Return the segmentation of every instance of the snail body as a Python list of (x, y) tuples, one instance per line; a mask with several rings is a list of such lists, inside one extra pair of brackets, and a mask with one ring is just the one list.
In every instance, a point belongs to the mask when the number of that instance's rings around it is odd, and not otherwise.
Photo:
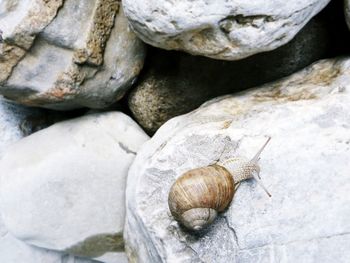
[(270, 139), (270, 137), (251, 161), (244, 158), (232, 158), (216, 164), (189, 170), (179, 177), (172, 186), (169, 193), (168, 200), (169, 208), (174, 218), (182, 225), (188, 229), (196, 231), (204, 229), (214, 221), (218, 213), (223, 211), (228, 207), (232, 200), (236, 189), (242, 181), (252, 178), (256, 179), (270, 197), (270, 195), (260, 181), (260, 168), (257, 163), (259, 161), (261, 153)]

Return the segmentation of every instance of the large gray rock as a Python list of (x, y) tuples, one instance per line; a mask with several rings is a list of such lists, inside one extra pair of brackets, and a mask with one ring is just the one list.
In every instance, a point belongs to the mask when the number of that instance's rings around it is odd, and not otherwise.
[[(350, 256), (350, 182), (349, 178), (350, 162), (350, 58), (321, 61), (285, 79), (233, 96), (228, 96), (211, 101), (191, 113), (173, 119), (163, 125), (155, 135), (139, 152), (130, 170), (127, 185), (127, 216), (125, 234), (127, 252), (131, 262), (336, 262), (350, 262)], [(210, 228), (196, 236), (180, 227), (170, 214), (167, 200), (170, 187), (181, 174), (191, 169), (212, 164), (218, 159), (241, 156), (251, 158), (269, 135), (272, 139), (260, 159), (261, 175), (272, 195), (269, 199), (254, 181), (242, 183), (227, 211), (221, 214)]]
[[(0, 97), (0, 159), (3, 154), (9, 145), (24, 137), (25, 133), (25, 130), (31, 130), (32, 124), (27, 121), (34, 113), (34, 115), (38, 114), (38, 111), (34, 109), (32, 111), (24, 107), (18, 106), (11, 103), (7, 101)], [(27, 125), (27, 127), (24, 126)]]
[(237, 60), (261, 52), (272, 50), (285, 44), (292, 39), (301, 28), (317, 13), (331, 1), (329, 0), (304, 0), (294, 1), (274, 0), (257, 0), (253, 1), (239, 0), (219, 0), (215, 1), (201, 0), (197, 1), (187, 0), (180, 1), (162, 0), (122, 0), (125, 12), (134, 30), (142, 40), (157, 47), (168, 49), (182, 50), (197, 55), (202, 55), (216, 59)]
[(225, 94), (232, 93), (287, 76), (319, 59), (324, 57), (330, 46), (329, 34), (332, 29), (328, 29), (323, 19), (315, 18), (288, 44), (273, 51), (259, 54), (240, 61), (227, 62), (192, 56), (183, 53), (154, 50), (150, 55), (144, 72), (135, 88), (128, 97), (129, 107), (139, 124), (150, 133), (154, 133), (161, 125), (171, 118), (193, 110), (209, 99)]
[(124, 253), (123, 234), (125, 211), (125, 186), (128, 169), (138, 149), (149, 137), (127, 116), (118, 112), (108, 112), (110, 113), (94, 114), (64, 122), (59, 123), (31, 135), (25, 138), (11, 146), (0, 161), (1, 178), (0, 183), (0, 210), (7, 229), (17, 238), (27, 243), (41, 247), (65, 252), (84, 257), (94, 258), (104, 262), (125, 262), (126, 258)]
[[(0, 159), (11, 145), (26, 136), (33, 132), (43, 128), (50, 123), (47, 113), (42, 110), (16, 105), (3, 99), (0, 96)], [(20, 240), (16, 239), (6, 228), (0, 214), (0, 262), (9, 263), (75, 263), (92, 263), (95, 261), (87, 260), (81, 260), (73, 256), (64, 255), (62, 253), (39, 248), (29, 245)]]
[(43, 109), (31, 108), (15, 104), (11, 102), (4, 99), (0, 95), (0, 158), (4, 153), (9, 146), (20, 139), (34, 132), (47, 127), (57, 121), (62, 120), (70, 116), (71, 117), (75, 115), (76, 113), (63, 114), (58, 112), (49, 112)]
[(0, 217), (0, 262), (7, 263), (97, 263), (97, 261), (86, 259), (82, 259), (69, 255), (58, 252), (31, 246), (13, 237), (4, 227), (4, 226), (2, 221)]
[(36, 0), (16, 1), (6, 0), (0, 2), (0, 22), (4, 43), (0, 45), (0, 93), (11, 99), (27, 105), (58, 109), (71, 109), (85, 106), (95, 108), (105, 107), (120, 99), (131, 85), (142, 68), (145, 54), (145, 49), (144, 45), (129, 28), (127, 21), (121, 8), (119, 0), (110, 0), (106, 1), (98, 0), (89, 1), (79, 0), (62, 0), (46, 1)]

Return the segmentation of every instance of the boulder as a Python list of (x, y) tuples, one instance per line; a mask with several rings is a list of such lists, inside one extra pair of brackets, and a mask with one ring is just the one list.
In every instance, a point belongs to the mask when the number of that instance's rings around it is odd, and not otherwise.
[(5, 229), (3, 224), (0, 218), (0, 261), (6, 263), (98, 263), (98, 261), (91, 260), (78, 258), (71, 255), (63, 254), (59, 252), (49, 250), (31, 246), (15, 238)]
[[(130, 169), (127, 184), (127, 216), (124, 234), (129, 262), (328, 262), (350, 262), (350, 228), (350, 180), (350, 58), (322, 60), (287, 78), (239, 94), (222, 97), (210, 101), (191, 113), (171, 119), (159, 129), (152, 139), (143, 146)], [(171, 215), (168, 206), (168, 196), (170, 188), (177, 178), (190, 169), (206, 166), (231, 157), (252, 158), (268, 136), (273, 138), (262, 154), (260, 162), (261, 176), (272, 195), (270, 199), (254, 180), (242, 182), (229, 206), (208, 229), (196, 234), (181, 227)]]
[(0, 208), (6, 228), (17, 238), (29, 244), (44, 248), (51, 249), (84, 257), (92, 258), (105, 262), (125, 262), (123, 235), (125, 212), (125, 186), (128, 169), (139, 148), (149, 137), (127, 116), (119, 112), (107, 112), (109, 113), (94, 114), (56, 124), (33, 134), (12, 145), (6, 152), (0, 162), (1, 175), (0, 180)]
[[(9, 147), (22, 138), (36, 131), (46, 127), (51, 123), (52, 118), (53, 117), (43, 110), (30, 108), (14, 104), (0, 97), (0, 159)], [(20, 263), (36, 263), (40, 262), (51, 263), (92, 263), (96, 261), (83, 260), (76, 257), (63, 254), (62, 253), (39, 248), (28, 245), (22, 241), (15, 238), (6, 228), (0, 214), (0, 262), (9, 263), (15, 262)]]
[(121, 8), (119, 0), (96, 0), (87, 2), (82, 0), (68, 0), (42, 1), (37, 0), (15, 1), (7, 0), (0, 3), (0, 20), (3, 42), (0, 46), (0, 93), (10, 99), (27, 105), (62, 110), (84, 107), (99, 108), (106, 107), (120, 99), (131, 85), (142, 68), (145, 54), (145, 46), (128, 27), (127, 21)]
[(33, 127), (32, 123), (28, 120), (34, 115), (40, 115), (37, 109), (31, 110), (25, 107), (19, 106), (7, 101), (0, 97), (0, 159), (3, 154), (9, 145), (24, 137), (27, 130), (31, 131)]
[(71, 112), (63, 114), (59, 112), (47, 111), (42, 109), (32, 108), (27, 107), (12, 103), (11, 101), (6, 100), (0, 96), (0, 158), (4, 153), (9, 146), (20, 139), (31, 134), (32, 133), (44, 128), (45, 128), (54, 123), (65, 118), (75, 116), (81, 112)]
[(198, 1), (186, 0), (182, 1), (158, 0), (123, 0), (124, 9), (133, 29), (143, 41), (157, 47), (170, 50), (181, 50), (196, 55), (201, 55), (217, 59), (236, 60), (244, 58), (254, 54), (275, 49), (289, 42), (308, 21), (328, 4), (331, 0), (304, 0), (296, 1), (270, 0), (260, 0), (256, 1), (236, 0), (227, 1), (223, 0), (212, 1), (202, 0)]
[(171, 118), (188, 112), (196, 108), (206, 101), (217, 96), (235, 92), (287, 76), (319, 59), (324, 57), (330, 48), (329, 34), (332, 30), (324, 23), (324, 19), (315, 18), (306, 25), (290, 43), (273, 51), (259, 54), (243, 60), (228, 62), (193, 56), (177, 52), (168, 52), (157, 50), (151, 50), (144, 71), (137, 84), (128, 97), (128, 104), (135, 118), (142, 127), (152, 135), (161, 125)]

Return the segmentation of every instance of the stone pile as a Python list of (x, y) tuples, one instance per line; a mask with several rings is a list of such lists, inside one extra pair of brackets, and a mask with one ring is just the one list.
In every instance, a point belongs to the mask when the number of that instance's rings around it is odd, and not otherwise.
[[(310, 0), (288, 1), (276, 0), (232, 1), (106, 0), (0, 0), (0, 263), (114, 263), (135, 262), (146, 263), (169, 262), (350, 262), (350, 179), (350, 48), (350, 32), (346, 29), (350, 22), (350, 1)], [(210, 226), (198, 232), (190, 231), (170, 213), (168, 202), (169, 189), (182, 174), (192, 169), (220, 163), (231, 158), (242, 157), (251, 158), (268, 137), (272, 137), (259, 161), (261, 176), (273, 197), (267, 197), (254, 179), (241, 182), (231, 202)], [(209, 195), (200, 202), (208, 204)]]

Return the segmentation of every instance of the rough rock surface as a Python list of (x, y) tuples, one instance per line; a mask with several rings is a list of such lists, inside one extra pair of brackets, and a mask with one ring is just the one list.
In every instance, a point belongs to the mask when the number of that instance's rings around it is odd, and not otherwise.
[(315, 18), (307, 25), (299, 33), (290, 43), (273, 51), (259, 54), (243, 60), (231, 62), (227, 62), (192, 56), (183, 53), (154, 50), (150, 50), (147, 65), (137, 85), (128, 96), (129, 107), (139, 124), (150, 133), (154, 133), (161, 125), (171, 118), (188, 112), (196, 108), (206, 101), (217, 96), (235, 92), (287, 76), (300, 69), (323, 57), (330, 48), (329, 34), (331, 30), (325, 24), (323, 19)]
[(50, 1), (34, 0), (16, 1), (6, 0), (0, 2), (0, 20), (3, 42), (0, 46), (0, 93), (9, 98), (24, 104), (55, 109), (70, 109), (85, 106), (95, 108), (105, 107), (121, 98), (135, 79), (143, 65), (145, 50), (144, 44), (140, 41), (130, 29), (121, 8), (119, 0), (110, 0), (106, 1), (98, 0), (87, 1), (81, 0), (54, 0)]
[(127, 16), (134, 30), (142, 40), (154, 46), (166, 49), (182, 50), (197, 55), (202, 55), (216, 59), (235, 60), (240, 59), (256, 53), (272, 50), (285, 44), (292, 39), (301, 28), (315, 15), (331, 1), (329, 0), (304, 0), (294, 1), (274, 0), (257, 0), (253, 1), (239, 0), (220, 0), (214, 1), (202, 0), (198, 1), (186, 0), (182, 1), (158, 0), (124, 0), (123, 5)]
[(65, 252), (84, 257), (94, 258), (104, 262), (117, 262), (126, 260), (124, 252), (123, 233), (125, 210), (125, 190), (126, 178), (129, 167), (140, 145), (149, 138), (128, 116), (118, 112), (108, 112), (110, 113), (94, 114), (56, 124), (48, 128), (35, 133), (12, 145), (6, 152), (0, 162), (1, 177), (0, 184), (0, 210), (7, 229), (17, 238), (27, 243), (41, 247)]
[[(350, 183), (349, 179), (350, 159), (350, 59), (335, 59), (321, 61), (285, 79), (232, 96), (227, 96), (210, 101), (197, 110), (171, 120), (161, 127), (152, 139), (142, 147), (129, 172), (127, 187), (127, 215), (125, 235), (127, 253), (131, 262), (315, 262), (350, 262), (350, 228)], [(272, 195), (270, 199), (253, 180), (242, 183), (227, 211), (221, 214), (211, 227), (198, 235), (185, 231), (172, 219), (167, 203), (169, 190), (176, 178), (189, 169), (205, 166), (232, 156), (252, 157), (269, 135), (272, 139), (260, 159), (261, 175)]]

